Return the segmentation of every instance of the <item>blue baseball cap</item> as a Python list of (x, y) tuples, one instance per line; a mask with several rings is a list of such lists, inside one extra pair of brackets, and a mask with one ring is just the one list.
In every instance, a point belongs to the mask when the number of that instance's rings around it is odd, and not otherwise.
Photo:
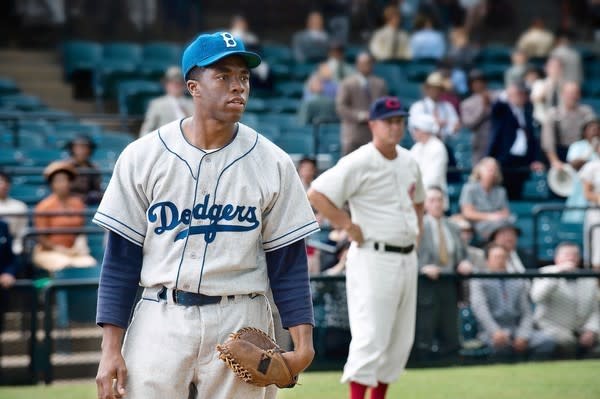
[(379, 98), (373, 102), (370, 108), (369, 120), (376, 120), (387, 119), (396, 116), (401, 116), (405, 117), (410, 114), (405, 110), (400, 101), (397, 97), (389, 96), (385, 96)]
[(255, 68), (261, 63), (261, 59), (259, 55), (253, 52), (246, 51), (244, 44), (241, 39), (234, 37), (231, 33), (222, 31), (211, 34), (201, 34), (185, 49), (182, 58), (182, 71), (185, 80), (190, 70), (195, 66), (202, 67), (208, 66), (230, 55), (239, 55), (244, 58), (249, 68)]

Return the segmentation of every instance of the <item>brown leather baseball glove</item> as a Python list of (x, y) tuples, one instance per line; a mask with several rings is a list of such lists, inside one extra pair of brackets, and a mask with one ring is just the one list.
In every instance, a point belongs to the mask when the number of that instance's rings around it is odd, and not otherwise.
[(297, 382), (297, 376), (293, 376), (282, 355), (283, 351), (269, 336), (259, 329), (251, 327), (245, 327), (230, 335), (227, 341), (222, 344), (216, 346), (219, 356), (235, 374), (245, 382), (262, 387), (274, 384), (280, 388), (292, 388)]

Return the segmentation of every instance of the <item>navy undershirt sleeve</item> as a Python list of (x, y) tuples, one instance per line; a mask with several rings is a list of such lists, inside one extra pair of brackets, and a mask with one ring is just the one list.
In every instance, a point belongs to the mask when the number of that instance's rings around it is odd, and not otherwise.
[(283, 327), (287, 328), (302, 324), (310, 324), (314, 326), (314, 318), (307, 263), (306, 249), (304, 240), (300, 240), (281, 248), (266, 254), (267, 269), (274, 300), (280, 314)]
[(113, 232), (109, 232), (107, 244), (103, 261), (98, 292), (98, 300), (96, 320), (98, 325), (111, 324), (125, 329), (127, 327), (135, 299), (139, 283), (142, 265), (143, 248), (133, 243)]

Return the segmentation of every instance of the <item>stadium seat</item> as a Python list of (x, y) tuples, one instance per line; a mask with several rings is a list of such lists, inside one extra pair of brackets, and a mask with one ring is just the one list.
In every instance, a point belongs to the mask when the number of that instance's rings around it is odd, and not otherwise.
[(260, 126), (255, 128), (260, 134), (264, 136), (271, 141), (275, 141), (280, 135), (280, 130), (278, 126), (274, 124), (262, 123), (259, 124), (254, 126)]
[(107, 98), (115, 99), (117, 95), (117, 90), (118, 84), (122, 81), (135, 79), (139, 78), (140, 73), (137, 68), (137, 63), (126, 59), (123, 60), (113, 59), (103, 60), (97, 64), (94, 74), (94, 94), (97, 99), (100, 100)]
[(404, 81), (400, 83), (397, 87), (395, 91), (395, 95), (397, 95), (405, 108), (409, 107), (408, 103), (416, 101), (423, 96), (422, 87), (422, 83)]
[(294, 80), (300, 81), (304, 81), (316, 70), (318, 65), (315, 63), (302, 63), (296, 64), (291, 68), (291, 75)]
[(7, 146), (2, 146), (0, 149), (0, 167), (11, 166), (18, 166), (22, 161), (22, 154), (14, 149)]
[(64, 76), (66, 80), (71, 80), (73, 74), (79, 71), (93, 71), (98, 62), (102, 59), (102, 46), (98, 43), (86, 41), (69, 41), (62, 44), (62, 57)]
[(289, 65), (280, 63), (274, 63), (269, 65), (270, 69), (273, 79), (277, 82), (283, 82), (288, 81), (291, 77), (291, 68)]
[(296, 127), (301, 126), (298, 119), (295, 114), (279, 113), (271, 113), (273, 112), (261, 115), (259, 123), (259, 127), (264, 124), (277, 126), (281, 131), (290, 127)]
[(19, 94), (8, 95), (0, 96), (0, 107), (12, 108), (13, 109), (25, 111), (33, 111), (45, 109), (46, 107), (38, 97), (29, 95)]
[(400, 95), (403, 85), (406, 80), (402, 69), (398, 63), (390, 62), (379, 62), (374, 64), (373, 72), (375, 75), (383, 79), (386, 83), (391, 93), (395, 95)]
[[(67, 290), (57, 290), (57, 299), (58, 315), (57, 326), (63, 328), (67, 327), (70, 321), (90, 323), (95, 321), (95, 312), (97, 304), (97, 289), (89, 288), (91, 289), (65, 291)], [(86, 268), (69, 268), (55, 272), (54, 279), (59, 280), (66, 280), (90, 278), (100, 278), (101, 266)]]
[(245, 112), (256, 113), (262, 113), (268, 110), (267, 109), (267, 108), (264, 100), (259, 98), (250, 98), (246, 104), (245, 111)]
[(48, 142), (48, 134), (38, 131), (31, 130), (25, 129), (19, 129), (17, 136), (17, 147), (21, 149), (36, 148), (47, 148)]
[(18, 150), (23, 163), (26, 166), (35, 166), (44, 167), (52, 162), (66, 157), (66, 152), (58, 149), (42, 148), (29, 148), (27, 149)]
[(6, 78), (0, 78), (0, 96), (18, 94), (20, 90), (14, 80)]
[(406, 76), (409, 81), (420, 83), (424, 82), (428, 76), (430, 74), (436, 69), (435, 65), (423, 64), (416, 63), (414, 64), (410, 64), (406, 69)]
[(182, 48), (178, 44), (165, 42), (152, 42), (143, 46), (142, 53), (142, 57), (144, 62), (155, 60), (167, 62), (173, 65), (179, 65), (181, 60)]
[(126, 146), (134, 140), (134, 137), (130, 133), (124, 132), (113, 132), (105, 131), (98, 135), (94, 136), (94, 138), (103, 149), (116, 151), (120, 153)]
[(314, 153), (313, 148), (313, 139), (311, 136), (293, 135), (282, 135), (273, 141), (281, 148), (285, 151), (290, 154), (295, 154), (310, 155)]
[(272, 98), (266, 99), (264, 101), (267, 109), (272, 112), (279, 113), (291, 113), (295, 114), (299, 111), (301, 101), (298, 99), (283, 97), (276, 97)]
[(11, 189), (11, 196), (26, 203), (28, 205), (34, 205), (36, 204), (48, 195), (50, 191), (46, 185), (13, 185)]
[(66, 133), (83, 134), (91, 136), (98, 134), (102, 131), (101, 126), (94, 124), (87, 123), (83, 123), (78, 121), (58, 121), (53, 124), (55, 132), (58, 134)]
[(162, 85), (156, 82), (145, 80), (132, 80), (118, 83), (118, 101), (119, 113), (124, 116), (131, 115), (144, 115), (146, 111), (148, 103), (154, 98), (161, 96), (164, 92)]
[(600, 98), (591, 98), (587, 97), (589, 98), (583, 98), (581, 102), (588, 105), (593, 108), (594, 111), (597, 115), (600, 114)]
[(488, 45), (482, 48), (478, 56), (478, 61), (483, 62), (494, 62), (499, 63), (510, 64), (511, 60), (511, 56), (512, 48), (508, 46), (500, 44), (491, 44), (493, 45)]
[(284, 97), (290, 98), (299, 99), (303, 96), (304, 88), (304, 83), (297, 81), (291, 81), (287, 82), (280, 82), (275, 85), (275, 91), (277, 95)]
[(586, 79), (584, 83), (582, 85), (582, 96), (587, 97), (589, 97), (600, 98), (600, 78), (597, 77), (593, 79)]
[(510, 67), (510, 64), (498, 63), (487, 63), (479, 66), (479, 68), (483, 74), (487, 81), (498, 82), (504, 82), (504, 74), (506, 70)]
[(112, 43), (108, 43), (103, 45), (102, 54), (102, 60), (110, 60), (129, 61), (135, 63), (141, 62), (143, 52), (142, 48), (139, 44), (124, 42), (114, 42)]
[(293, 58), (291, 50), (289, 46), (269, 43), (266, 43), (262, 45), (260, 52), (261, 57), (265, 59), (269, 64), (274, 64), (279, 63), (284, 64), (291, 63)]

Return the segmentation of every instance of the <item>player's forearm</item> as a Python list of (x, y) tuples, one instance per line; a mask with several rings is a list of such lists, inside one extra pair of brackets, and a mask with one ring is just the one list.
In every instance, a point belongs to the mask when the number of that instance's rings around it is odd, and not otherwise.
[(103, 324), (102, 342), (101, 347), (103, 351), (120, 351), (125, 331), (126, 330), (115, 325), (107, 324)]
[(297, 372), (302, 371), (308, 367), (314, 358), (315, 353), (313, 345), (313, 326), (308, 324), (302, 324), (293, 327), (289, 327), (289, 331), (294, 345), (294, 352), (296, 352), (297, 358)]
[(351, 223), (350, 216), (344, 211), (338, 208), (323, 194), (315, 190), (311, 189), (308, 192), (308, 197), (313, 207), (332, 223), (334, 227), (346, 229)]

